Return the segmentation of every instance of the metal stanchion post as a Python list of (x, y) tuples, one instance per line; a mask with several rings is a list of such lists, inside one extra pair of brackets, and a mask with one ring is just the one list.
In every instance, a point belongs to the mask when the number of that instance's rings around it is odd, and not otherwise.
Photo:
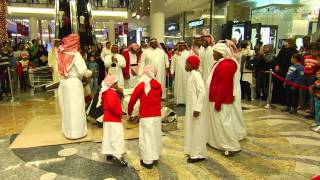
[(9, 80), (9, 81), (11, 96), (11, 100), (9, 101), (14, 102), (15, 99), (14, 96), (12, 85), (11, 76), (11, 72), (10, 67), (7, 67), (8, 74), (9, 78), (8, 76)]
[(270, 109), (271, 107), (272, 92), (272, 74), (273, 72), (271, 68), (269, 71), (269, 86), (268, 90), (267, 105), (266, 104), (265, 108)]

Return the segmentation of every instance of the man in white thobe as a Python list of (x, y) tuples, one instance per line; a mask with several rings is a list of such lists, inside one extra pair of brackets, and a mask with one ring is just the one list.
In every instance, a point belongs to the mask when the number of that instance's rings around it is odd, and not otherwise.
[(118, 80), (118, 86), (123, 89), (124, 87), (124, 81), (122, 69), (123, 68), (126, 66), (126, 62), (124, 58), (121, 54), (118, 53), (119, 50), (117, 45), (112, 45), (111, 50), (111, 52), (112, 54), (106, 56), (103, 60), (107, 69), (107, 75), (111, 75), (115, 76)]
[(212, 67), (214, 63), (213, 55), (213, 51), (212, 49), (213, 45), (212, 40), (211, 40), (208, 38), (212, 36), (207, 37), (207, 35), (201, 37), (202, 41), (202, 46), (199, 51), (199, 55), (201, 60), (200, 67), (200, 72), (201, 70), (203, 80), (206, 81), (211, 71)]
[(172, 74), (175, 74), (174, 83), (174, 96), (175, 104), (179, 105), (180, 104), (185, 104), (186, 96), (186, 87), (188, 76), (188, 74), (185, 69), (186, 60), (189, 55), (190, 55), (190, 51), (186, 50), (186, 45), (184, 41), (182, 41), (178, 43), (178, 52), (174, 54), (173, 59), (172, 57), (172, 62), (170, 70)]
[(101, 52), (100, 56), (102, 60), (106, 58), (106, 56), (110, 55), (111, 53), (112, 55), (111, 48), (111, 43), (108, 41), (107, 40), (106, 44), (105, 48), (104, 46)]
[(239, 130), (235, 129), (239, 126), (236, 125), (238, 122), (234, 106), (240, 106), (239, 108), (241, 109), (241, 104), (235, 102), (235, 96), (240, 86), (240, 80), (239, 82), (240, 73), (239, 73), (237, 61), (233, 58), (229, 49), (224, 43), (219, 43), (213, 46), (214, 58), (219, 60), (214, 66), (207, 80), (206, 85), (206, 93), (203, 106), (200, 117), (201, 118), (208, 121), (207, 126), (208, 144), (212, 147), (224, 151), (224, 155), (227, 156), (233, 155), (241, 150), (239, 142)]
[(80, 44), (80, 39), (79, 35), (75, 34), (71, 34), (63, 39), (63, 44), (59, 47), (58, 54), (58, 68), (60, 76), (60, 83), (58, 91), (59, 98), (59, 102), (62, 116), (62, 130), (65, 137), (69, 139), (78, 139), (86, 136), (87, 132), (87, 122), (85, 110), (84, 91), (82, 81), (81, 81), (83, 77), (90, 77), (93, 73), (89, 70), (88, 70), (84, 60), (81, 55), (78, 51)]
[(147, 65), (152, 65), (156, 67), (157, 71), (156, 80), (161, 83), (162, 89), (162, 99), (166, 99), (166, 72), (169, 67), (169, 62), (168, 57), (165, 52), (158, 44), (157, 40), (153, 38), (153, 39), (150, 40), (150, 48), (146, 49), (142, 54), (141, 57), (141, 61), (139, 67), (139, 74), (141, 77), (143, 70), (143, 68)]

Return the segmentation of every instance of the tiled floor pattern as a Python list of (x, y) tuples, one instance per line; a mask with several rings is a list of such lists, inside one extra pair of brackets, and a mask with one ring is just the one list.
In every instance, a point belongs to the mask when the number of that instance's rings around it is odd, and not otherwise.
[(297, 116), (293, 116), (274, 110), (265, 110), (262, 102), (243, 103), (244, 115), (248, 131), (248, 137), (241, 142), (242, 152), (236, 156), (227, 158), (222, 156), (220, 152), (208, 147), (210, 157), (205, 161), (198, 164), (187, 164), (183, 150), (183, 144), (184, 106), (172, 107), (172, 99), (166, 104), (175, 109), (179, 116), (178, 121), (178, 130), (167, 133), (162, 139), (164, 146), (159, 164), (153, 170), (147, 170), (139, 165), (138, 140), (127, 141), (127, 147), (128, 151), (126, 157), (129, 162), (129, 168), (119, 167), (105, 161), (100, 152), (101, 144), (91, 142), (14, 150), (8, 149), (9, 144), (13, 141), (16, 136), (25, 126), (31, 118), (41, 115), (55, 114), (59, 113), (58, 101), (50, 95), (40, 93), (31, 98), (27, 94), (20, 96), (19, 101), (12, 103), (8, 102), (0, 104), (0, 179), (27, 179), (92, 179), (96, 180), (112, 178), (117, 179), (183, 179), (273, 179), (294, 179), (301, 180), (310, 178), (320, 173), (320, 134), (309, 131), (309, 125), (313, 122)]

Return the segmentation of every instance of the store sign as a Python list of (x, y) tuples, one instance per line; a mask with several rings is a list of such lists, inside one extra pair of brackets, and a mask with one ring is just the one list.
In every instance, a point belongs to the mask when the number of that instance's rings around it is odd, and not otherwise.
[(204, 24), (204, 19), (196, 19), (198, 20), (189, 21), (188, 26), (189, 24), (189, 28), (193, 28), (201, 26), (205, 25)]
[(170, 23), (167, 27), (167, 31), (171, 32), (172, 31), (179, 31), (179, 27), (177, 23)]

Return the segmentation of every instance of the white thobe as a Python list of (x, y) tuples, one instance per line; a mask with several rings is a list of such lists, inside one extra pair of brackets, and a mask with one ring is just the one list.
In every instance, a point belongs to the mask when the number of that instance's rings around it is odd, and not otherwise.
[(174, 84), (174, 95), (175, 103), (178, 104), (185, 104), (186, 92), (186, 82), (188, 78), (189, 73), (186, 72), (185, 67), (187, 57), (190, 55), (190, 52), (186, 50), (185, 50), (179, 55), (175, 54), (172, 59), (171, 70), (171, 74), (175, 73)]
[[(105, 66), (107, 69), (108, 67), (108, 75), (112, 75), (116, 77), (118, 80), (118, 85), (120, 88), (124, 88), (124, 81), (122, 69), (123, 68), (126, 66), (126, 62), (123, 56), (119, 54), (113, 54), (106, 56), (104, 60)], [(112, 57), (115, 57), (117, 60), (116, 66), (114, 67), (111, 66), (112, 62)]]
[(162, 49), (158, 48), (154, 49), (152, 48), (148, 48), (142, 53), (141, 58), (139, 69), (139, 75), (142, 75), (143, 71), (143, 68), (147, 65), (154, 65), (157, 69), (157, 71), (156, 80), (161, 84), (162, 88), (162, 99), (166, 98), (166, 68), (169, 68), (169, 60), (167, 54)]
[(124, 131), (122, 123), (116, 122), (103, 122), (103, 133), (102, 146), (101, 153), (104, 154), (116, 156), (116, 157), (121, 158), (122, 156), (126, 151), (124, 137)]
[(240, 66), (238, 62), (234, 59), (237, 64), (237, 70), (234, 77), (234, 102), (232, 105), (232, 116), (234, 128), (238, 140), (241, 140), (245, 138), (247, 134), (245, 123), (243, 117), (242, 107), (241, 102), (241, 93), (240, 76), (241, 78)]
[(62, 130), (65, 136), (70, 139), (76, 139), (84, 137), (87, 133), (87, 123), (85, 109), (84, 92), (83, 85), (81, 80), (83, 76), (90, 76), (91, 71), (87, 69), (85, 62), (80, 53), (76, 52), (74, 57), (73, 62), (68, 71), (68, 77), (60, 77), (60, 83), (58, 91), (60, 108), (61, 108), (62, 120)]
[(191, 159), (202, 158), (207, 158), (206, 140), (205, 131), (202, 130), (205, 128), (204, 119), (197, 118), (193, 117), (193, 111), (201, 112), (202, 107), (203, 103), (203, 99), (205, 94), (205, 89), (203, 80), (199, 71), (193, 70), (190, 75), (187, 81), (186, 92), (186, 110), (185, 121), (184, 134), (185, 132), (184, 141), (184, 153), (190, 155)]
[(53, 47), (49, 52), (48, 55), (48, 64), (50, 68), (51, 66), (52, 70), (52, 74), (53, 80), (54, 82), (58, 82), (60, 79), (60, 77), (58, 71), (58, 66), (57, 64), (58, 60), (57, 56), (58, 52), (58, 48)]
[(207, 48), (201, 47), (199, 51), (199, 56), (201, 61), (200, 62), (200, 66), (199, 68), (201, 72), (203, 80), (205, 81), (207, 80), (210, 73), (213, 65), (215, 61), (214, 60), (213, 55), (213, 51), (212, 46), (208, 46)]
[(156, 160), (159, 160), (160, 155), (162, 147), (161, 138), (161, 116), (157, 117), (155, 117), (141, 118), (139, 122), (139, 142), (140, 156), (144, 163), (149, 164)]
[[(203, 107), (200, 116), (201, 119), (207, 121), (206, 125), (207, 135), (207, 140), (209, 145), (217, 149), (223, 150), (234, 151), (240, 151), (239, 137), (242, 132), (235, 128), (240, 127), (239, 121), (235, 118), (241, 114), (233, 111), (235, 111), (234, 107), (239, 105), (238, 103), (228, 104), (221, 104), (221, 111), (216, 111), (214, 105), (215, 103), (209, 101), (209, 94), (210, 86), (212, 78), (212, 74), (214, 73), (215, 69), (221, 61), (220, 59), (213, 68), (207, 80), (206, 85), (206, 92)], [(237, 68), (237, 72), (235, 73), (233, 82), (234, 84), (234, 92), (238, 92), (238, 88), (240, 87), (240, 80), (239, 82), (240, 77), (239, 68)], [(235, 96), (238, 93), (234, 93)], [(241, 103), (240, 105), (240, 111), (241, 109)]]
[(130, 78), (126, 80), (125, 81), (125, 88), (129, 89), (130, 88), (135, 88), (135, 86), (136, 86), (138, 82), (138, 78), (137, 73), (138, 73), (137, 71), (135, 76), (134, 74), (133, 76), (131, 66), (133, 65), (137, 65), (138, 63), (137, 55), (132, 53), (129, 50), (129, 55), (130, 61), (129, 70)]
[(112, 54), (111, 49), (106, 49), (108, 48), (104, 47), (101, 52), (100, 56), (103, 61), (106, 57), (107, 56)]

